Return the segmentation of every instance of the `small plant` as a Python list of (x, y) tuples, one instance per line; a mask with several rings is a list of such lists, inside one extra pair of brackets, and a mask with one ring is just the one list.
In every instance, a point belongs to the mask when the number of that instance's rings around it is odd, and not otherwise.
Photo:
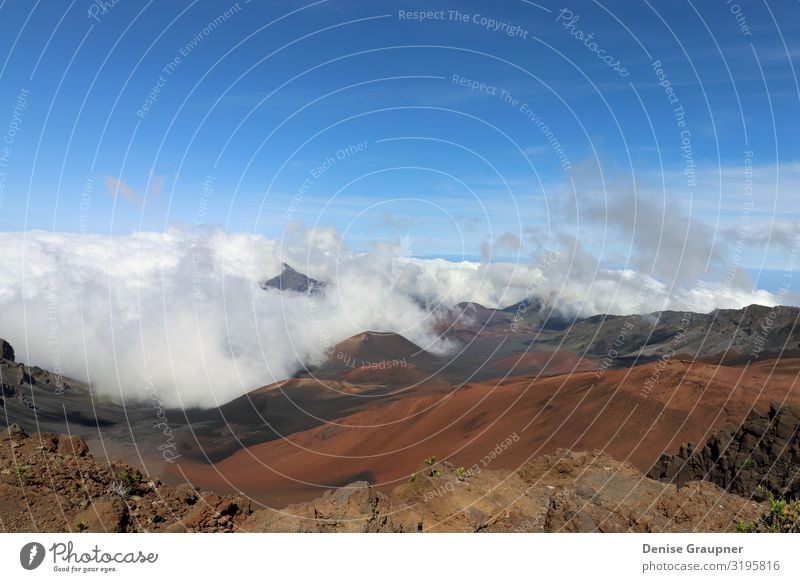
[(123, 499), (128, 499), (132, 492), (130, 488), (120, 481), (116, 481), (110, 486), (110, 491)]
[(430, 456), (424, 459), (425, 464), (429, 466), (433, 466), (436, 462), (436, 456)]
[(736, 528), (736, 532), (741, 533), (751, 533), (756, 531), (756, 524), (753, 520), (749, 522), (744, 520), (738, 520)]
[(456, 471), (456, 475), (459, 480), (463, 480), (466, 476), (466, 472), (465, 467), (461, 466), (457, 468), (456, 467), (455, 473)]
[(127, 486), (132, 490), (138, 486), (140, 479), (135, 475), (129, 471), (126, 470), (118, 475), (118, 480)]
[(440, 470), (436, 469), (433, 469), (430, 474), (431, 477), (438, 478), (442, 475), (441, 474)]
[(410, 476), (409, 481), (412, 483), (416, 481), (416, 473), (412, 473)]
[(117, 480), (111, 485), (111, 491), (124, 499), (127, 499), (136, 492), (141, 481), (141, 477), (127, 470), (125, 470), (117, 475)]
[(756, 532), (779, 533), (796, 533), (800, 532), (800, 500), (789, 502), (770, 495), (768, 499), (769, 507), (765, 513), (756, 521), (752, 522), (738, 521), (736, 531), (746, 533)]
[(87, 531), (89, 527), (88, 523), (84, 520), (80, 520), (76, 525), (76, 529), (81, 533)]
[(766, 514), (762, 517), (762, 521), (769, 532), (780, 533), (791, 533), (800, 532), (800, 501), (789, 503), (782, 499), (777, 499), (770, 495), (769, 499), (770, 507)]
[(138, 488), (141, 483), (141, 476), (126, 469), (117, 475), (117, 479), (112, 486), (112, 491), (116, 493), (121, 497), (126, 498), (137, 492)]
[(32, 478), (30, 465), (18, 465), (14, 468), (13, 473), (16, 478), (22, 485), (26, 485), (30, 483)]

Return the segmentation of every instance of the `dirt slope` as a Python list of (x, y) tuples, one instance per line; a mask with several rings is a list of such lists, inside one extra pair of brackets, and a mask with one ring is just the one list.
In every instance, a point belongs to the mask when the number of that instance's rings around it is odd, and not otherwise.
[(219, 491), (242, 490), (255, 497), (273, 503), (309, 499), (331, 488), (362, 478), (385, 490), (404, 480), (423, 458), (432, 454), (461, 465), (469, 465), (490, 457), (498, 444), (515, 434), (514, 444), (491, 460), (492, 468), (516, 468), (531, 458), (563, 448), (578, 450), (599, 449), (646, 472), (663, 453), (676, 453), (683, 442), (700, 443), (727, 423), (740, 424), (753, 407), (765, 411), (773, 400), (800, 403), (800, 394), (792, 389), (798, 361), (782, 360), (778, 366), (731, 367), (675, 360), (597, 374), (593, 371), (546, 378), (514, 377), (500, 383), (473, 383), (457, 389), (431, 389), (380, 402), (332, 422), (240, 450), (212, 466), (182, 458), (179, 470), (204, 487)]
[(241, 526), (241, 530), (254, 531), (326, 532), (605, 532), (734, 531), (738, 520), (752, 520), (763, 512), (762, 506), (727, 493), (710, 483), (693, 481), (679, 491), (673, 486), (646, 479), (632, 466), (620, 463), (601, 453), (575, 453), (563, 450), (552, 456), (540, 457), (526, 464), (516, 472), (467, 468), (463, 472), (448, 464), (419, 467), (414, 479), (384, 494), (361, 482), (330, 492), (310, 502), (290, 506), (281, 511), (260, 510), (248, 517)]

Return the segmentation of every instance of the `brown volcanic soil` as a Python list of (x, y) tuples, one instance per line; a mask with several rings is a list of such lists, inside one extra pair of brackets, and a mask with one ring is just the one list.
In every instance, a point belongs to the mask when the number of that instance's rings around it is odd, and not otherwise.
[(492, 532), (581, 531), (585, 532), (664, 531), (733, 531), (739, 520), (753, 521), (766, 511), (764, 506), (727, 493), (708, 482), (692, 482), (680, 489), (643, 477), (635, 468), (599, 453), (575, 453), (566, 451), (533, 460), (514, 472), (471, 467), (464, 472), (445, 462), (420, 466), (416, 478), (394, 489), (388, 496), (358, 481), (307, 503), (280, 509), (255, 509), (248, 499), (203, 492), (186, 483), (174, 488), (147, 478), (129, 466), (93, 458), (81, 438), (47, 433), (26, 434), (15, 424), (0, 436), (0, 531), (9, 532), (187, 532), (418, 532), (423, 531)]
[(362, 332), (345, 340), (335, 346), (327, 361), (318, 371), (323, 373), (329, 371), (347, 370), (402, 361), (409, 363), (435, 361), (436, 357), (399, 334), (375, 332)]
[(526, 352), (514, 354), (489, 363), (488, 368), (497, 372), (499, 377), (512, 371), (511, 375), (536, 374), (556, 375), (577, 372), (591, 371), (598, 368), (598, 358), (582, 358), (575, 353), (564, 351), (557, 351), (553, 352)]
[(422, 383), (441, 384), (447, 383), (439, 372), (446, 365), (448, 360), (426, 351), (401, 335), (394, 333), (386, 333), (369, 331), (355, 335), (337, 344), (322, 365), (309, 368), (296, 376), (300, 378), (311, 378), (323, 381), (333, 381), (351, 384), (389, 386), (397, 388), (408, 388)]
[[(792, 389), (800, 362), (796, 359), (764, 361), (748, 367), (721, 366), (678, 360), (607, 371), (598, 377), (593, 371), (543, 378), (513, 377), (497, 385), (487, 382), (469, 384), (457, 389), (431, 387), (372, 405), (331, 423), (241, 450), (212, 466), (183, 458), (179, 468), (191, 481), (218, 492), (237, 489), (273, 505), (315, 497), (325, 488), (365, 479), (386, 490), (405, 480), (425, 456), (434, 455), (464, 467), (477, 463), (495, 468), (516, 468), (532, 457), (564, 448), (576, 450), (599, 449), (646, 472), (663, 452), (676, 453), (682, 442), (701, 442), (727, 422), (740, 424), (752, 407), (765, 410), (772, 401), (800, 404), (800, 392)], [(518, 437), (498, 454), (492, 454), (511, 434)]]
[(415, 477), (386, 494), (377, 491), (364, 482), (353, 483), (341, 489), (326, 492), (322, 497), (309, 502), (290, 506), (280, 511), (262, 510), (254, 512), (240, 525), (240, 531), (326, 532), (686, 532), (694, 531), (732, 532), (739, 521), (753, 521), (765, 512), (764, 506), (727, 493), (711, 483), (691, 482), (680, 489), (642, 477), (636, 469), (596, 451), (590, 453), (562, 451), (550, 456), (540, 457), (527, 463), (516, 472), (473, 468), (460, 472), (448, 463), (419, 467)]
[(250, 512), (250, 500), (242, 497), (226, 497), (208, 492), (201, 492), (185, 483), (177, 487), (164, 486), (159, 480), (147, 478), (134, 468), (126, 464), (96, 459), (91, 455), (85, 442), (80, 437), (47, 433), (35, 433), (28, 436), (16, 425), (0, 430), (0, 532), (135, 532), (234, 531)]
[(366, 385), (384, 385), (404, 387), (409, 387), (423, 383), (444, 383), (434, 376), (421, 370), (416, 365), (409, 363), (405, 359), (392, 360), (359, 366), (342, 374), (341, 379), (346, 382), (353, 384)]

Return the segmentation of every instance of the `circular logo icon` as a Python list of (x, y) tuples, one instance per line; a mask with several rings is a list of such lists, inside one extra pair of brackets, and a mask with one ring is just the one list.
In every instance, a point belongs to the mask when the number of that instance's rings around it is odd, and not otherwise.
[(45, 557), (45, 549), (43, 545), (37, 542), (30, 542), (23, 546), (20, 552), (20, 562), (23, 568), (27, 570), (33, 570), (40, 566)]

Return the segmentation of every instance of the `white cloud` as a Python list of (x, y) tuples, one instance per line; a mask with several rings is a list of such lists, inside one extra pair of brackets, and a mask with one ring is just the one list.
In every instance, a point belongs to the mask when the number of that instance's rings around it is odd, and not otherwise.
[[(52, 369), (57, 361), (66, 375), (91, 380), (97, 392), (114, 398), (139, 399), (146, 397), (144, 375), (151, 377), (165, 405), (216, 406), (260, 386), (287, 377), (303, 365), (321, 362), (328, 347), (364, 330), (394, 331), (431, 351), (448, 350), (432, 331), (442, 310), (422, 308), (420, 297), (431, 306), (450, 307), (469, 300), (493, 307), (510, 305), (533, 293), (558, 304), (562, 309), (588, 315), (601, 312), (622, 313), (670, 308), (708, 311), (716, 307), (740, 307), (753, 302), (774, 303), (771, 294), (705, 286), (671, 289), (633, 271), (598, 270), (589, 256), (566, 244), (556, 259), (529, 265), (463, 263), (410, 258), (403, 251), (359, 254), (344, 248), (335, 229), (305, 230), (295, 224), (282, 242), (244, 233), (172, 229), (163, 233), (141, 232), (126, 237), (38, 232), (0, 234), (0, 334), (14, 345), (20, 360)], [(331, 283), (324, 295), (315, 298), (260, 289), (258, 283), (279, 273), (283, 261), (314, 278)], [(653, 289), (639, 300), (637, 292), (646, 280)]]
[(136, 192), (136, 190), (118, 178), (111, 176), (106, 176), (105, 180), (105, 184), (108, 194), (114, 198), (121, 197), (137, 208), (142, 208), (144, 201), (143, 197)]

